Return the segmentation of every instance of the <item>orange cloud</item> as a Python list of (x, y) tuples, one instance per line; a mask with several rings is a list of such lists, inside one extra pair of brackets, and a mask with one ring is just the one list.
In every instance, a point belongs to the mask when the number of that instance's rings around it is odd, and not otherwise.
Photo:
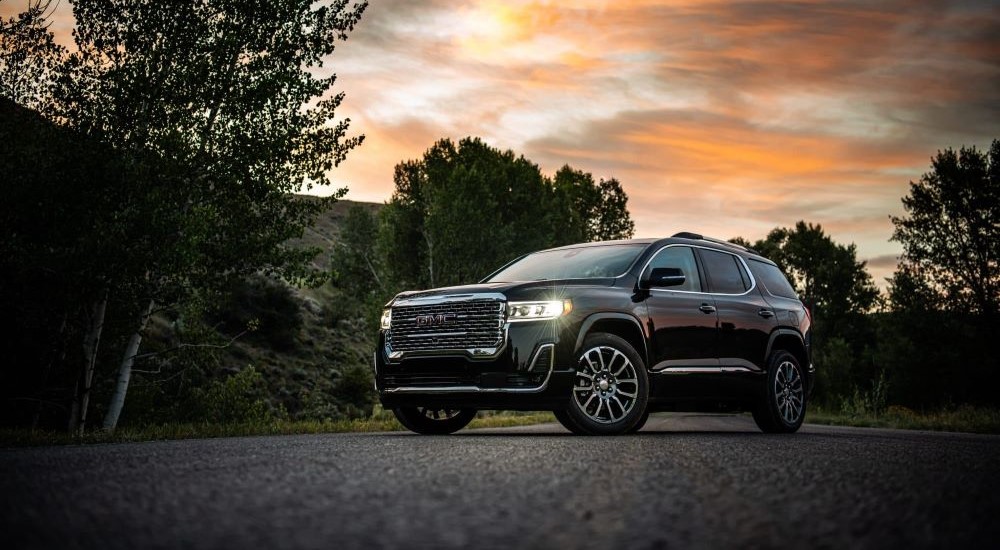
[[(890, 242), (889, 214), (898, 214), (909, 181), (919, 177), (938, 148), (988, 144), (1000, 127), (1000, 14), (995, 3), (966, 0), (943, 2), (812, 0), (785, 2), (762, 0), (588, 0), (577, 2), (498, 0), (373, 0), (362, 22), (326, 65), (346, 94), (341, 114), (352, 117), (352, 129), (368, 137), (335, 172), (335, 180), (350, 185), (350, 198), (383, 201), (391, 195), (393, 165), (418, 156), (439, 137), (479, 136), (492, 144), (523, 153), (551, 173), (566, 162), (602, 177), (618, 177), (628, 194), (638, 233), (647, 237), (687, 229), (720, 236), (760, 237), (773, 227), (804, 219), (825, 226), (839, 241), (857, 242), (862, 258), (883, 258), (871, 268), (886, 271), (899, 246)], [(64, 39), (68, 39), (67, 2), (56, 13)], [(16, 11), (18, 2), (0, 2), (0, 15)]]

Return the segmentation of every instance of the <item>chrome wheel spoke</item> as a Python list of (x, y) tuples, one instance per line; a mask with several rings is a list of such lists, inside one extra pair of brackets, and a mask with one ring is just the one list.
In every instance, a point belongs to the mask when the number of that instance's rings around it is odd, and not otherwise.
[[(624, 417), (627, 413), (627, 409), (625, 405), (620, 401), (617, 395), (612, 397), (616, 403), (617, 403), (620, 408), (622, 412), (621, 417), (617, 418), (613, 420), (618, 420)], [(610, 401), (609, 403), (609, 412), (610, 410)]]
[(616, 377), (620, 375), (622, 371), (624, 371), (631, 364), (627, 358), (617, 350), (614, 350), (614, 354), (609, 364), (609, 371), (614, 363), (615, 359), (620, 356), (623, 360), (622, 367), (612, 373)]

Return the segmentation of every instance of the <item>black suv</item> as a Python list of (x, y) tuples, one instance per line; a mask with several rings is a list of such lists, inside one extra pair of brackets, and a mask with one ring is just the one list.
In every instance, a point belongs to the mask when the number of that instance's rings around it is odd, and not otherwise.
[(565, 427), (577, 434), (619, 434), (639, 431), (651, 412), (666, 410), (699, 411), (751, 411), (758, 426), (765, 432), (794, 432), (801, 426), (814, 375), (810, 359), (810, 314), (775, 263), (744, 247), (690, 233), (680, 233), (666, 239), (641, 239), (572, 245), (528, 254), (497, 270), (478, 284), (398, 294), (384, 309), (375, 358), (375, 384), (383, 406), (392, 410), (403, 425), (420, 434), (445, 434), (464, 428), (480, 409), (551, 410)]

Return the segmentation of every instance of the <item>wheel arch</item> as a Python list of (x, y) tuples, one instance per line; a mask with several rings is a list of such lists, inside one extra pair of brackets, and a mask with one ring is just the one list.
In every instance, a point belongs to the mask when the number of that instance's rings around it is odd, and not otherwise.
[(769, 362), (771, 355), (774, 351), (779, 349), (787, 351), (793, 355), (799, 362), (801, 369), (808, 369), (810, 363), (803, 336), (797, 331), (790, 329), (777, 329), (771, 333), (768, 344), (765, 356), (766, 368), (770, 368)]
[(649, 365), (647, 343), (640, 321), (633, 316), (621, 313), (597, 313), (590, 316), (582, 323), (576, 342), (574, 350), (579, 350), (582, 346), (585, 339), (589, 334), (600, 332), (615, 335), (625, 340), (633, 347), (643, 361), (645, 367), (648, 371)]

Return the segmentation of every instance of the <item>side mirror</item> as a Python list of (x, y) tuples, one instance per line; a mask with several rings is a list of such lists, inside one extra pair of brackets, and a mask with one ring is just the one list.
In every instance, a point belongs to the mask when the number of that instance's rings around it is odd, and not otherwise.
[(652, 269), (648, 278), (645, 282), (644, 286), (648, 288), (657, 287), (671, 287), (685, 284), (686, 278), (682, 270), (678, 268), (672, 268), (666, 267), (664, 268), (656, 268)]

